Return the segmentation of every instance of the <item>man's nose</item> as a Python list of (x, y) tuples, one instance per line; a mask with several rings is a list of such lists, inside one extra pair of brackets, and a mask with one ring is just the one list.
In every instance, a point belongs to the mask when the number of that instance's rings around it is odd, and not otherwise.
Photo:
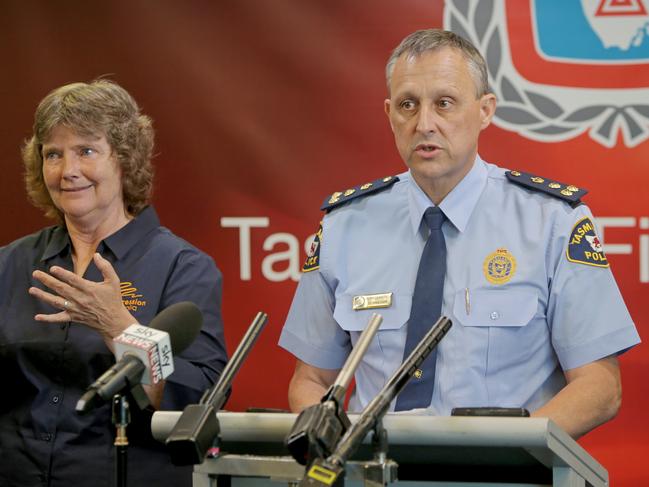
[(418, 115), (417, 126), (416, 128), (418, 132), (425, 133), (437, 132), (437, 114), (434, 109), (426, 105), (422, 105), (419, 111)]

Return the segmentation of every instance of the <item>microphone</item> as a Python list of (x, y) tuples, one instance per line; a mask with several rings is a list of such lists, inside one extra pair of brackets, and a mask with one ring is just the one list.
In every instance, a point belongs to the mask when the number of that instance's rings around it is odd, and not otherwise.
[(331, 487), (344, 473), (344, 466), (347, 459), (353, 455), (369, 431), (374, 428), (386, 413), (392, 400), (398, 395), (424, 360), (441, 340), (452, 326), (451, 320), (446, 317), (440, 317), (439, 319), (395, 372), (385, 385), (360, 414), (357, 421), (347, 431), (343, 436), (332, 454), (327, 458), (318, 458), (313, 462), (300, 483), (299, 487)]
[(150, 404), (141, 384), (156, 384), (170, 375), (174, 371), (173, 356), (178, 354), (192, 343), (200, 331), (202, 324), (202, 313), (196, 305), (190, 302), (180, 302), (171, 305), (163, 310), (146, 326), (138, 324), (131, 325), (113, 340), (117, 362), (103, 374), (89, 387), (76, 404), (76, 411), (82, 413), (88, 411), (104, 401), (111, 400), (114, 395), (124, 390), (129, 390), (141, 410)]
[(355, 371), (382, 321), (381, 315), (373, 313), (367, 325), (339, 373), (335, 381), (322, 398), (320, 402), (305, 409), (298, 416), (285, 441), (286, 446), (293, 457), (298, 463), (305, 465), (311, 462), (313, 458), (325, 458), (331, 454), (334, 447), (342, 435), (350, 426), (350, 422), (344, 409), (344, 400), (347, 388)]
[(172, 431), (165, 441), (170, 455), (171, 460), (174, 465), (193, 465), (202, 463), (208, 450), (213, 446), (220, 432), (220, 427), (216, 415), (216, 411), (220, 410), (226, 402), (233, 379), (246, 358), (267, 322), (268, 318), (266, 313), (258, 312), (243, 338), (222, 372), (217, 383), (203, 394), (199, 404), (190, 404), (185, 408)]

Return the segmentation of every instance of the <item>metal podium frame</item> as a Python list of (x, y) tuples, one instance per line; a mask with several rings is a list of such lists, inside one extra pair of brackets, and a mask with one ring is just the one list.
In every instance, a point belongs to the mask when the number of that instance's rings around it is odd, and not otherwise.
[[(563, 487), (608, 487), (608, 472), (565, 432), (547, 418), (471, 417), (443, 417), (406, 414), (387, 414), (382, 421), (387, 432), (389, 445), (387, 457), (391, 463), (380, 465), (384, 472), (398, 464), (398, 481), (426, 482), (430, 486), (478, 487), (483, 486), (538, 487), (548, 485)], [(208, 459), (194, 468), (193, 487), (209, 487), (227, 485), (232, 477), (262, 478), (291, 484), (301, 480), (305, 469), (288, 455), (283, 442), (296, 418), (296, 414), (219, 412), (221, 456)], [(363, 480), (367, 486), (376, 486), (395, 479), (389, 475), (377, 480), (372, 474), (378, 468), (366, 438), (365, 443), (346, 467), (346, 480)], [(152, 422), (152, 430), (155, 438), (163, 442), (179, 418), (180, 412), (155, 412)], [(357, 417), (353, 414), (349, 416), (353, 423)]]

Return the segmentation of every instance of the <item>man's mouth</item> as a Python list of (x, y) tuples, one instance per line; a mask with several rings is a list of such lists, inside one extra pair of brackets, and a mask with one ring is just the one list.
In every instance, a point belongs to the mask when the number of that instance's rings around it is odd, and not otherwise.
[(440, 147), (434, 144), (418, 144), (415, 148), (415, 152), (422, 153), (434, 153), (434, 152), (439, 150), (441, 148)]

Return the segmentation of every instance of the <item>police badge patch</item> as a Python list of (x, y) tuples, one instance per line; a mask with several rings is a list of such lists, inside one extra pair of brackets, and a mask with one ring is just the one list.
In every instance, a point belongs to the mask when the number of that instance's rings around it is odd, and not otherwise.
[(595, 228), (590, 218), (586, 217), (576, 223), (571, 233), (567, 251), (567, 259), (571, 262), (600, 267), (610, 267), (603, 250), (602, 244), (595, 232)]
[(500, 248), (488, 255), (485, 259), (483, 266), (484, 275), (489, 282), (493, 284), (500, 285), (506, 283), (512, 279), (516, 269), (516, 260), (512, 254), (505, 248)]
[(322, 222), (320, 222), (319, 228), (315, 235), (312, 243), (307, 254), (307, 258), (302, 268), (302, 272), (308, 272), (319, 269), (319, 255), (322, 238)]

